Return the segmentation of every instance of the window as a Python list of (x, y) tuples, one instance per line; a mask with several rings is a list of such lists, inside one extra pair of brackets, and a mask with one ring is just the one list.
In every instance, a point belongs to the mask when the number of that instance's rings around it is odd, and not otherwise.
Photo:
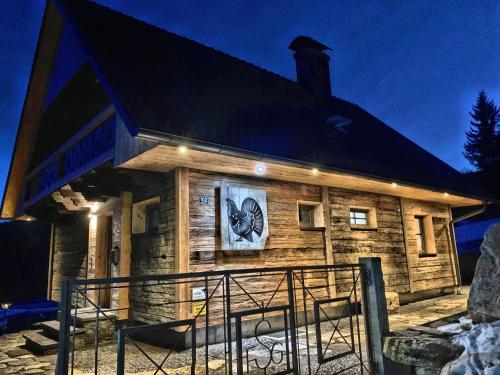
[(367, 225), (368, 223), (368, 215), (367, 211), (364, 211), (353, 209), (350, 212), (350, 223), (353, 225)]
[(415, 224), (416, 246), (420, 257), (435, 256), (436, 254), (436, 247), (434, 231), (433, 217), (430, 215), (416, 215), (415, 218)]
[(349, 219), (350, 221), (351, 229), (372, 230), (377, 229), (377, 223), (376, 212), (375, 208), (371, 207), (350, 207)]
[(323, 207), (322, 203), (314, 202), (298, 202), (298, 215), (299, 227), (304, 230), (311, 229), (320, 229), (324, 228), (324, 220)]
[(424, 217), (418, 216), (416, 218), (415, 216), (416, 224), (416, 228), (417, 246), (418, 252), (421, 253), (425, 252), (425, 232), (424, 221)]
[(160, 219), (160, 198), (156, 197), (150, 199), (133, 204), (132, 211), (132, 234), (139, 234), (149, 232), (154, 232), (158, 230), (159, 223)]
[(307, 227), (305, 226), (313, 227), (314, 225), (314, 206), (310, 205), (299, 205), (299, 221), (302, 227)]
[(154, 203), (146, 206), (146, 228), (145, 228), (147, 232), (157, 231), (158, 230), (159, 220), (159, 203)]

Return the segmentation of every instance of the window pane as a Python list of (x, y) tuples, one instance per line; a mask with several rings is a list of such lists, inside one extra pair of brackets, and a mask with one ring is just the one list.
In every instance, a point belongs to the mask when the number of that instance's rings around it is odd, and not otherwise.
[(312, 223), (313, 221), (313, 211), (314, 207), (312, 206), (299, 206), (299, 221), (302, 223)]
[(367, 213), (366, 211), (356, 210), (351, 210), (350, 213), (350, 220), (351, 224), (358, 225), (367, 225)]
[(425, 250), (425, 239), (424, 222), (424, 218), (422, 217), (415, 217), (416, 223), (415, 227), (416, 232), (417, 248), (419, 252), (424, 252)]

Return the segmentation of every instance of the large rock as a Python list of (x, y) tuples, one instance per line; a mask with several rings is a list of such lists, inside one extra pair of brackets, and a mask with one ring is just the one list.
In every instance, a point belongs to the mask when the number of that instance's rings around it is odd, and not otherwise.
[(481, 254), (478, 261), (468, 300), (468, 311), (469, 315), (474, 321), (481, 322), (490, 322), (500, 319), (500, 224), (494, 224), (489, 227), (484, 236), (484, 240), (481, 246)]
[(420, 335), (419, 336), (403, 337), (393, 336), (384, 338), (384, 354), (387, 358), (396, 363), (408, 366), (413, 369), (412, 374), (439, 374), (443, 366), (447, 363), (459, 357), (465, 348), (459, 345), (455, 345), (443, 338)]

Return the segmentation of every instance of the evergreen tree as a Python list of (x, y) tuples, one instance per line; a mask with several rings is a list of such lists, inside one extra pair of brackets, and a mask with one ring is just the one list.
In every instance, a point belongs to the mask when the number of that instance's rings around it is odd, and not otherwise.
[(488, 99), (484, 91), (481, 91), (470, 114), (472, 118), (470, 127), (466, 134), (466, 142), (464, 148), (464, 155), (474, 167), (480, 171), (486, 171), (500, 162), (500, 133), (498, 128), (500, 120), (500, 108), (495, 105), (493, 101)]

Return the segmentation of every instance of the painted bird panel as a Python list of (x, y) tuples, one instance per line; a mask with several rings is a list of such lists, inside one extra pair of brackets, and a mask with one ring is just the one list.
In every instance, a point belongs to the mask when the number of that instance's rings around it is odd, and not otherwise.
[(229, 224), (234, 233), (240, 237), (235, 241), (243, 241), (243, 239), (253, 243), (253, 233), (257, 234), (260, 238), (264, 228), (264, 219), (262, 210), (257, 201), (249, 197), (242, 202), (241, 209), (238, 208), (233, 200), (229, 198), (226, 199)]

